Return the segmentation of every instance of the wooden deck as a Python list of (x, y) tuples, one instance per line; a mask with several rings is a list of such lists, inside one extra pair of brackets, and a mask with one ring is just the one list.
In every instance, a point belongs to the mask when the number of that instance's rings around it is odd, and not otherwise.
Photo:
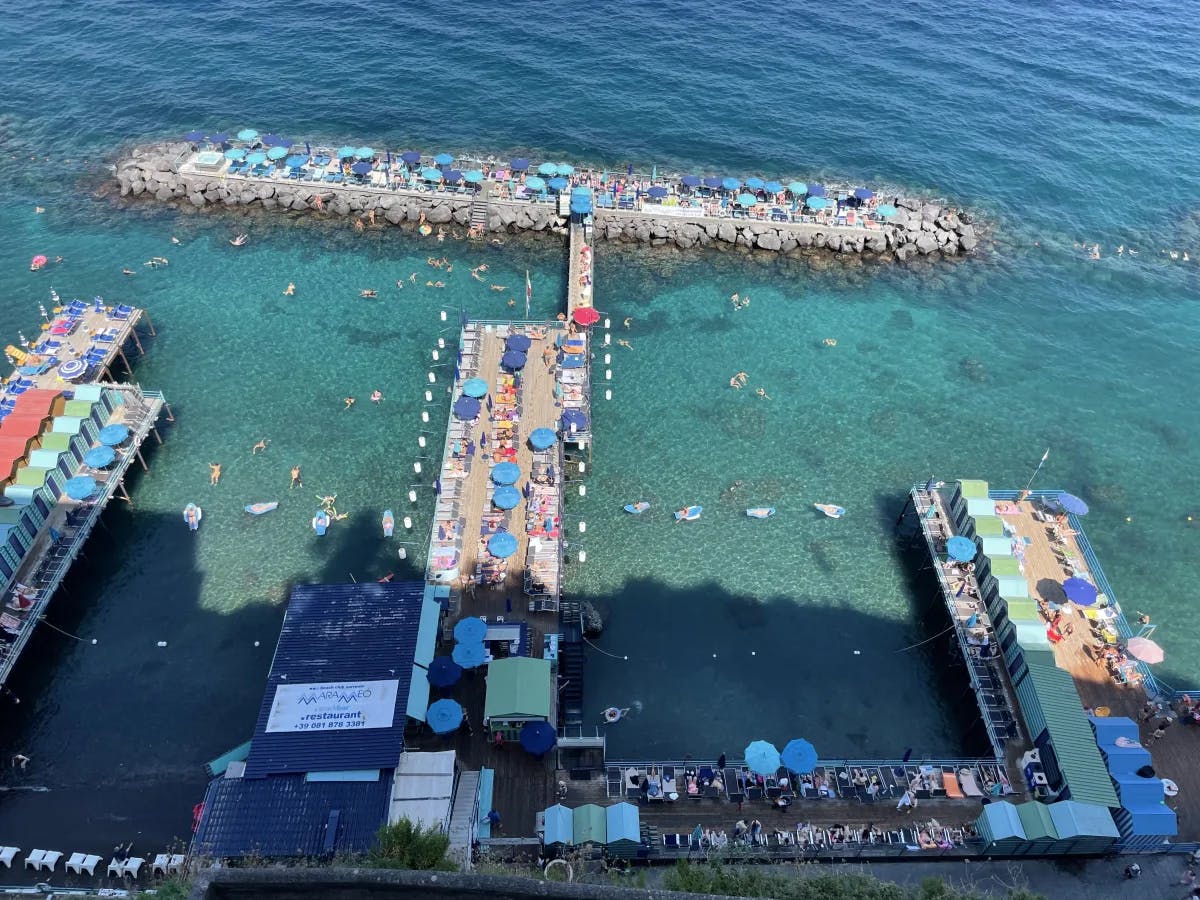
[[(102, 305), (98, 310), (94, 302), (89, 302), (77, 317), (77, 322), (69, 334), (51, 336), (51, 328), (67, 311), (66, 305), (56, 307), (51, 311), (54, 317), (43, 325), (37, 337), (26, 351), (34, 357), (27, 362), (31, 365), (46, 363), (46, 370), (36, 375), (25, 375), (35, 389), (63, 390), (73, 384), (110, 380), (112, 367), (119, 358), (129, 374), (133, 371), (124, 351), (125, 346), (132, 342), (141, 354), (143, 352), (136, 328), (144, 317), (149, 325), (149, 318), (142, 309), (132, 307), (128, 317), (117, 319), (110, 314), (113, 307)], [(98, 363), (90, 366), (86, 376), (68, 381), (59, 376), (58, 366), (68, 360), (83, 359), (92, 347), (103, 353)], [(22, 376), (17, 368), (9, 378), (14, 381)], [(50, 341), (58, 343), (57, 347), (50, 346)], [(98, 337), (110, 338), (103, 341), (97, 341)]]
[[(1071, 673), (1084, 706), (1094, 709), (1107, 708), (1112, 716), (1124, 716), (1138, 721), (1148, 697), (1140, 686), (1117, 683), (1102, 663), (1086, 648), (1100, 644), (1090, 620), (1072, 604), (1066, 604), (1073, 631), (1053, 648), (1057, 664)], [(1142, 741), (1150, 751), (1158, 776), (1174, 780), (1180, 788), (1180, 795), (1167, 801), (1179, 818), (1179, 841), (1200, 841), (1200, 767), (1195, 763), (1200, 757), (1200, 727), (1180, 724), (1177, 720), (1159, 741), (1152, 741), (1153, 728), (1144, 723), (1140, 726)], [(1019, 512), (1003, 515), (1003, 519), (1026, 539), (1024, 570), (1031, 597), (1057, 603), (1065, 600), (1059, 584), (1070, 575), (1054, 548), (1050, 526), (1034, 518), (1034, 505), (1027, 501), (1015, 504)], [(1063, 535), (1072, 556), (1080, 562), (1084, 558), (1073, 536)]]

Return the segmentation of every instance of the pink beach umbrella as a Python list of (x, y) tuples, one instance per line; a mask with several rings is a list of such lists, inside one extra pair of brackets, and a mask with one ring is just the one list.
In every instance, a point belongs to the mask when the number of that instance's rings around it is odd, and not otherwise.
[(1154, 664), (1161, 663), (1165, 657), (1163, 649), (1155, 642), (1149, 638), (1135, 637), (1128, 640), (1127, 651), (1130, 655), (1147, 664)]

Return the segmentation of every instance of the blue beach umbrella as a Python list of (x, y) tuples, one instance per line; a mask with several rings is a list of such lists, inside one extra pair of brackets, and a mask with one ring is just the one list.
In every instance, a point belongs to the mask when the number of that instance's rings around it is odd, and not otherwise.
[(530, 176), (526, 178), (525, 183), (526, 187), (535, 191), (541, 191), (545, 189), (546, 185), (545, 180), (537, 176)]
[(521, 492), (515, 487), (511, 485), (497, 487), (493, 494), (492, 502), (498, 509), (507, 510), (513, 509), (521, 503)]
[(414, 165), (420, 162), (421, 154), (416, 151), (405, 151), (400, 154), (400, 157), (403, 162), (408, 165)]
[(229, 135), (224, 132), (218, 132), (213, 134), (208, 135), (207, 140), (212, 143), (216, 144), (223, 143), (229, 140)]
[(804, 183), (796, 181), (793, 181), (788, 184), (787, 191), (796, 196), (802, 196), (806, 194), (808, 190), (808, 186)]
[(532, 448), (537, 451), (545, 450), (554, 445), (557, 440), (557, 435), (551, 428), (536, 428), (529, 436), (529, 442)]
[(100, 445), (89, 450), (84, 454), (83, 461), (85, 465), (94, 468), (102, 468), (107, 466), (115, 460), (115, 452), (112, 447), (104, 445)]
[(527, 358), (526, 354), (515, 350), (508, 350), (502, 356), (500, 362), (502, 367), (510, 370), (517, 371), (523, 368), (527, 362)]
[(254, 142), (258, 137), (258, 131), (251, 129), (242, 129), (237, 134), (237, 140), (245, 142)]
[(680, 181), (684, 185), (692, 188), (697, 187), (701, 184), (701, 180), (699, 176), (689, 174), (681, 177)]
[(429, 181), (440, 181), (442, 177), (442, 173), (439, 169), (431, 167), (426, 167), (420, 172), (422, 179)]
[(360, 159), (373, 159), (377, 152), (371, 147), (362, 146), (355, 149), (354, 156)]
[(488, 391), (488, 386), (485, 380), (476, 376), (465, 381), (462, 386), (462, 391), (467, 397), (478, 398), (484, 397)]
[(288, 157), (285, 162), (286, 167), (294, 169), (301, 167), (307, 163), (309, 157), (301, 155), (294, 155)]
[(111, 446), (115, 446), (120, 444), (128, 438), (130, 433), (128, 427), (122, 424), (112, 424), (101, 429), (98, 435), (98, 440), (103, 444)]
[(586, 430), (588, 426), (588, 416), (579, 409), (570, 408), (562, 410), (561, 419), (562, 431), (569, 432), (573, 430), (578, 431)]
[(553, 163), (547, 162), (539, 165), (537, 170), (538, 174), (545, 176), (554, 176), (557, 172), (557, 165)]
[(745, 186), (751, 190), (757, 191), (763, 189), (765, 185), (765, 183), (763, 179), (756, 177), (751, 177), (746, 179)]
[(783, 191), (783, 185), (777, 181), (767, 181), (764, 186), (764, 188), (768, 193), (777, 194)]
[(205, 140), (205, 134), (201, 131), (191, 131), (185, 136), (185, 140), (193, 143)]
[(738, 190), (741, 186), (741, 181), (735, 178), (729, 177), (723, 179), (721, 182), (721, 186), (724, 190), (732, 192)]
[(76, 476), (67, 480), (64, 486), (64, 493), (71, 499), (79, 501), (85, 500), (96, 492), (97, 486), (95, 479), (90, 476)]
[(518, 351), (523, 353), (527, 353), (531, 346), (531, 340), (527, 335), (521, 334), (514, 334), (507, 337), (505, 343), (505, 349)]
[(557, 738), (556, 730), (548, 721), (527, 721), (522, 727), (520, 734), (521, 747), (531, 754), (541, 757), (555, 746)]
[(461, 679), (462, 669), (450, 656), (436, 656), (431, 662), (427, 670), (427, 679), (432, 686), (442, 688), (451, 687)]
[(736, 201), (738, 205), (745, 207), (753, 206), (757, 203), (757, 199), (754, 195), (747, 193), (743, 193), (738, 196)]
[(453, 412), (456, 417), (462, 420), (473, 420), (480, 414), (480, 400), (476, 398), (467, 396), (461, 396), (453, 403)]
[(722, 186), (722, 179), (715, 176), (708, 176), (703, 179), (704, 186), (714, 189)]
[(875, 209), (876, 213), (882, 217), (891, 217), (896, 214), (896, 210), (895, 206), (888, 204), (882, 204)]
[(241, 148), (232, 148), (224, 152), (225, 159), (237, 161), (244, 159), (246, 155), (246, 151)]
[(476, 184), (480, 183), (484, 180), (484, 176), (481, 170), (475, 169), (471, 169), (463, 172), (463, 178), (467, 183)]
[(782, 764), (791, 771), (797, 774), (803, 774), (810, 773), (816, 766), (818, 759), (816, 750), (811, 743), (803, 739), (792, 739), (785, 747), (780, 756)]
[(481, 618), (472, 616), (463, 618), (456, 623), (453, 630), (454, 639), (460, 643), (475, 643), (482, 642), (486, 635), (488, 625)]
[(268, 159), (275, 160), (283, 159), (288, 153), (288, 148), (281, 146), (274, 146), (269, 149), (266, 154)]
[(253, 151), (246, 155), (245, 160), (252, 165), (258, 165), (266, 161), (267, 157), (265, 153), (261, 151)]
[(574, 167), (569, 164), (561, 163), (556, 166), (556, 173), (560, 176), (569, 176), (573, 175), (575, 171)]
[(358, 175), (367, 175), (373, 168), (372, 163), (364, 161), (354, 163), (351, 167), (351, 173)]
[(448, 166), (452, 164), (454, 158), (451, 154), (445, 153), (440, 153), (434, 157), (434, 163), (438, 166)]
[(807, 193), (811, 196), (816, 197), (824, 197), (826, 192), (824, 186), (820, 184), (809, 184)]
[(657, 199), (665, 198), (669, 195), (669, 191), (666, 187), (660, 186), (652, 186), (646, 192), (649, 197)]
[(452, 651), (452, 661), (464, 669), (472, 669), (484, 664), (487, 656), (487, 651), (482, 642), (457, 643)]
[(963, 536), (954, 536), (949, 539), (946, 547), (949, 558), (954, 561), (961, 562), (968, 562), (974, 559), (978, 551), (976, 544), (971, 540)]
[(279, 143), (283, 140), (280, 136), (273, 133), (270, 133), (261, 137), (260, 141), (263, 145), (268, 147), (273, 146)]
[(547, 183), (550, 189), (556, 191), (560, 191), (568, 186), (569, 183), (566, 178), (556, 176), (556, 177), (550, 179)]
[(443, 171), (443, 177), (446, 182), (451, 184), (456, 183), (462, 180), (462, 172), (456, 169), (448, 168)]
[(510, 169), (515, 172), (522, 172), (528, 170), (530, 166), (530, 161), (525, 158), (514, 158), (510, 163)]
[(1088, 514), (1089, 508), (1085, 501), (1075, 495), (1068, 493), (1060, 493), (1056, 498), (1059, 505), (1067, 512), (1078, 516), (1082, 516)]
[(854, 190), (853, 194), (856, 199), (863, 200), (869, 200), (875, 197), (874, 192), (865, 188), (859, 188)]
[(754, 773), (765, 776), (775, 774), (780, 766), (780, 753), (772, 744), (764, 740), (755, 740), (745, 748), (744, 755), (746, 764)]
[(506, 532), (502, 532), (494, 535), (488, 540), (487, 547), (489, 553), (496, 558), (507, 558), (515, 554), (518, 546), (518, 542), (516, 537), (510, 533)]
[(337, 155), (338, 159), (348, 159), (355, 156), (356, 148), (348, 145), (338, 148)]
[(456, 730), (460, 727), (463, 719), (463, 711), (461, 705), (453, 699), (439, 699), (429, 706), (426, 713), (426, 721), (436, 735), (447, 734)]
[(805, 205), (810, 209), (817, 210), (824, 209), (828, 205), (826, 199), (819, 197), (809, 197), (806, 201)]
[(492, 469), (492, 484), (517, 484), (517, 479), (521, 477), (521, 467), (513, 462), (502, 462), (495, 465)]
[(1069, 600), (1080, 606), (1090, 606), (1096, 603), (1098, 596), (1097, 588), (1090, 582), (1080, 577), (1072, 577), (1065, 580), (1062, 585), (1063, 590)]

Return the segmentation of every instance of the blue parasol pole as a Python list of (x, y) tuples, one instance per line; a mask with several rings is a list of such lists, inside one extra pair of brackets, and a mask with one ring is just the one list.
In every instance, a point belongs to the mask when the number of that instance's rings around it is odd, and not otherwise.
[(1025, 491), (1029, 491), (1034, 480), (1044, 464), (1047, 460), (1050, 450), (1051, 449), (1047, 448), (1034, 472), (1028, 482)]

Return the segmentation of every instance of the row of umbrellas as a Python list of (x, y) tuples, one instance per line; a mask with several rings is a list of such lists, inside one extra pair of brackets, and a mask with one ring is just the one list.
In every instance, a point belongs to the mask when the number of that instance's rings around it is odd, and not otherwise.
[(770, 742), (763, 740), (752, 741), (745, 749), (744, 758), (747, 766), (754, 773), (765, 776), (774, 775), (782, 765), (789, 770), (798, 774), (811, 773), (818, 761), (817, 752), (811, 743), (804, 739), (792, 739), (785, 747), (782, 753)]

